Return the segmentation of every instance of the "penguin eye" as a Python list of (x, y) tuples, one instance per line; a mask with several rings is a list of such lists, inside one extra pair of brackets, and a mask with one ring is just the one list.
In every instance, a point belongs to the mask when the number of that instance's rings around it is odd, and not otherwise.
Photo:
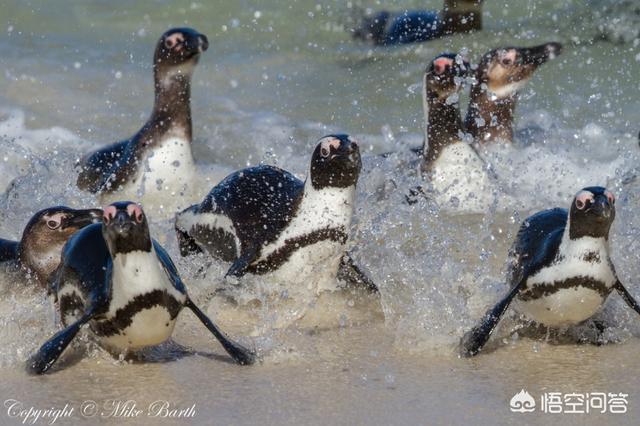
[(142, 223), (143, 219), (143, 214), (142, 210), (139, 205), (135, 204), (129, 204), (127, 207), (127, 212), (130, 217), (133, 217), (138, 224)]
[(512, 65), (513, 61), (509, 58), (503, 58), (501, 62), (502, 62), (503, 65), (508, 66)]
[(321, 147), (320, 154), (321, 152), (321, 156), (325, 158), (329, 156), (330, 152), (330, 150), (329, 149), (325, 147)]
[(585, 202), (583, 200), (577, 199), (575, 203), (577, 208), (580, 210), (584, 209), (585, 205)]
[(174, 39), (170, 38), (165, 41), (165, 46), (170, 49), (171, 48), (175, 45), (175, 43)]
[(46, 223), (49, 228), (53, 230), (57, 229), (61, 224), (61, 222), (53, 219), (51, 219), (46, 222)]
[(605, 195), (607, 198), (610, 205), (614, 205), (615, 203), (615, 197), (613, 193), (609, 191), (605, 191)]

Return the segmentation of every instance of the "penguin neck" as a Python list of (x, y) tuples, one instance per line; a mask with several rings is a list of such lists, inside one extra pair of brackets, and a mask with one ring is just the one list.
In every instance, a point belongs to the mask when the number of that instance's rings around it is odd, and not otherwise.
[(513, 92), (502, 97), (496, 95), (481, 87), (480, 83), (475, 83), (471, 91), (471, 98), (465, 121), (465, 125), (466, 131), (472, 135), (475, 141), (482, 142), (486, 142), (497, 139), (502, 139), (511, 142), (513, 139), (513, 121), (514, 113), (517, 101), (517, 92)]
[(482, 11), (481, 6), (483, 0), (444, 0), (443, 8), (441, 13), (443, 22), (442, 27), (443, 34), (461, 33), (481, 30), (482, 26)]
[(608, 256), (609, 247), (608, 238), (605, 236), (600, 237), (586, 236), (575, 236), (571, 229), (571, 217), (568, 215), (567, 223), (563, 235), (561, 243), (561, 255), (571, 257), (583, 257), (588, 252), (602, 252)]
[(427, 118), (425, 137), (423, 144), (423, 154), (424, 160), (422, 166), (423, 170), (430, 170), (442, 152), (447, 146), (460, 141), (460, 134), (463, 130), (458, 102), (447, 102), (448, 98), (443, 99), (432, 93), (427, 93), (427, 102), (424, 107), (429, 109), (424, 113)]
[(355, 184), (348, 187), (334, 187), (330, 186), (319, 188), (315, 188), (311, 182), (310, 177), (305, 181), (303, 194), (296, 212), (303, 217), (315, 217), (322, 223), (317, 223), (318, 227), (327, 226), (349, 226), (353, 210), (355, 195)]
[(190, 103), (191, 93), (191, 75), (194, 65), (184, 65), (160, 69), (156, 68), (154, 73), (155, 91), (155, 100), (152, 114), (145, 128), (155, 133), (167, 134), (183, 138), (190, 143), (192, 139), (192, 120)]

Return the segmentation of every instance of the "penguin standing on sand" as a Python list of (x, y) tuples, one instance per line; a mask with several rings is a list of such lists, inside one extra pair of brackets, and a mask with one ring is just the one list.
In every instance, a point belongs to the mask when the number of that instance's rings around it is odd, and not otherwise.
[(61, 253), (64, 245), (73, 234), (84, 227), (101, 221), (102, 215), (102, 210), (97, 209), (77, 210), (62, 206), (57, 206), (44, 209), (34, 214), (25, 227), (20, 241), (15, 241), (0, 239), (0, 262), (11, 261), (15, 263), (28, 274), (33, 276), (38, 283), (45, 286), (50, 275), (59, 265)]
[(510, 254), (509, 292), (504, 298), (488, 311), (478, 325), (464, 335), (461, 341), (461, 355), (473, 356), (480, 352), (509, 305), (535, 322), (551, 328), (565, 327), (583, 322), (595, 315), (614, 289), (619, 293), (630, 307), (640, 314), (640, 306), (619, 280), (610, 257), (608, 240), (610, 227), (615, 217), (615, 198), (611, 192), (602, 187), (586, 187), (576, 195), (569, 210), (557, 208), (539, 212), (527, 218), (521, 226)]
[(165, 250), (150, 237), (147, 218), (139, 205), (131, 202), (117, 202), (105, 208), (103, 214), (103, 223), (91, 225), (74, 234), (64, 248), (60, 265), (52, 277), (52, 291), (58, 304), (64, 329), (47, 341), (28, 361), (27, 368), (32, 373), (43, 374), (50, 368), (77, 334), (81, 327), (88, 323), (92, 331), (107, 348), (122, 351), (141, 348), (162, 343), (171, 336), (177, 316), (184, 306), (189, 308), (220, 342), (232, 358), (240, 364), (250, 364), (254, 362), (255, 354), (226, 337), (214, 324), (190, 299), (174, 265)]
[(416, 10), (393, 13), (386, 11), (377, 12), (369, 16), (364, 16), (358, 27), (353, 32), (353, 38), (371, 42), (378, 45), (393, 45), (427, 41), (456, 33), (465, 33), (482, 29), (482, 6), (483, 0), (444, 0), (443, 11), (422, 11)]
[(547, 43), (541, 45), (523, 48), (511, 47), (494, 49), (484, 55), (476, 71), (475, 80), (471, 88), (470, 101), (464, 123), (465, 129), (472, 136), (476, 142), (488, 142), (499, 139), (511, 142), (513, 138), (513, 118), (518, 96), (518, 92), (530, 79), (539, 66), (559, 55), (562, 50), (562, 45), (558, 43)]
[(157, 44), (154, 56), (155, 103), (150, 119), (132, 138), (103, 148), (86, 156), (80, 163), (81, 168), (77, 183), (79, 189), (101, 194), (108, 200), (113, 198), (140, 197), (146, 201), (158, 194), (165, 198), (183, 193), (195, 177), (195, 166), (191, 149), (192, 127), (190, 102), (191, 88), (191, 77), (200, 56), (208, 47), (207, 37), (190, 28), (175, 28), (164, 33)]
[(310, 288), (321, 289), (324, 283), (335, 280), (339, 269), (346, 278), (375, 291), (376, 287), (344, 252), (353, 213), (356, 185), (361, 167), (361, 159), (357, 143), (347, 135), (329, 135), (321, 139), (313, 152), (308, 179), (304, 182), (284, 170), (266, 164), (234, 172), (213, 188), (201, 204), (192, 206), (176, 215), (176, 230), (182, 255), (197, 251), (206, 251), (215, 257), (233, 263), (226, 275), (240, 277), (247, 273), (260, 274), (273, 273), (281, 281), (300, 283)]

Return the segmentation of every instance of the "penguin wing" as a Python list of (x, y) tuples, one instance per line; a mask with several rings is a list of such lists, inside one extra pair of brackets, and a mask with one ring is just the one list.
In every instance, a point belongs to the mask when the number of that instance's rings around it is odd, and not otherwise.
[(174, 287), (178, 291), (183, 294), (186, 294), (186, 287), (182, 281), (174, 264), (172, 260), (164, 248), (156, 241), (152, 240), (154, 249), (159, 260), (168, 276), (169, 276)]
[(566, 209), (556, 208), (539, 212), (531, 216), (524, 221), (519, 230), (515, 241), (510, 251), (508, 283), (511, 288), (519, 284), (525, 279), (553, 261), (557, 252), (567, 223), (568, 213)]
[(232, 222), (237, 236), (240, 241), (240, 257), (235, 261), (243, 264), (235, 266), (233, 275), (240, 276), (243, 272), (260, 254), (260, 250), (262, 246), (276, 240), (295, 214), (303, 193), (304, 183), (288, 172), (273, 166), (264, 165), (241, 170), (227, 177), (211, 191), (202, 208), (228, 217)]
[(106, 185), (113, 173), (113, 169), (127, 161), (126, 155), (129, 140), (125, 140), (108, 146), (92, 153), (84, 157), (80, 162), (81, 169), (77, 181), (77, 185), (80, 189), (94, 193), (99, 192)]
[(68, 280), (77, 279), (92, 308), (109, 300), (111, 293), (111, 282), (110, 277), (112, 266), (112, 260), (105, 241), (102, 235), (102, 224), (92, 224), (75, 233), (67, 242), (63, 249), (60, 265), (52, 275), (51, 289), (55, 295)]
[(0, 262), (11, 261), (18, 259), (18, 250), (19, 242), (15, 241), (0, 239)]

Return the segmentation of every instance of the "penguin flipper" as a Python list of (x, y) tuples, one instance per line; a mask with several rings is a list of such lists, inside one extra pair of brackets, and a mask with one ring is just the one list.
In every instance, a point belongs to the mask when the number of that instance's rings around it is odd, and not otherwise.
[(341, 260), (338, 272), (338, 278), (355, 287), (361, 287), (373, 293), (378, 293), (379, 291), (377, 286), (360, 268), (355, 262), (349, 253), (346, 251)]
[(18, 259), (18, 248), (19, 242), (15, 241), (0, 239), (0, 262), (10, 261)]
[(489, 339), (491, 334), (494, 330), (502, 316), (515, 296), (525, 284), (526, 279), (522, 279), (517, 285), (513, 286), (508, 294), (492, 308), (487, 311), (479, 324), (465, 334), (460, 341), (460, 354), (465, 357), (472, 357), (478, 354)]
[(172, 260), (164, 248), (156, 241), (152, 239), (152, 243), (156, 253), (157, 257), (159, 258), (164, 269), (170, 278), (173, 285), (179, 292), (185, 294), (186, 292), (186, 287), (182, 281), (179, 275), (176, 267)]
[(250, 365), (255, 363), (256, 359), (256, 355), (253, 351), (246, 348), (238, 343), (233, 341), (226, 336), (192, 301), (191, 299), (187, 297), (185, 304), (198, 318), (205, 326), (216, 338), (222, 345), (226, 351), (238, 364), (245, 365)]
[(38, 351), (28, 359), (26, 367), (27, 372), (31, 374), (45, 374), (75, 337), (83, 325), (90, 321), (94, 316), (94, 310), (90, 310), (83, 315), (80, 319), (57, 333), (50, 339), (42, 345)]
[(109, 179), (113, 168), (119, 164), (122, 164), (125, 160), (125, 154), (130, 140), (125, 140), (105, 147), (88, 155), (80, 161), (80, 170), (77, 181), (77, 186), (82, 190), (94, 193), (99, 192), (104, 186)]
[(258, 251), (255, 247), (251, 247), (243, 252), (242, 255), (235, 260), (225, 275), (225, 277), (230, 276), (239, 278), (245, 275), (249, 266), (253, 263), (257, 256)]
[(640, 314), (640, 305), (619, 280), (617, 280), (614, 287), (622, 297), (626, 304), (639, 314)]

